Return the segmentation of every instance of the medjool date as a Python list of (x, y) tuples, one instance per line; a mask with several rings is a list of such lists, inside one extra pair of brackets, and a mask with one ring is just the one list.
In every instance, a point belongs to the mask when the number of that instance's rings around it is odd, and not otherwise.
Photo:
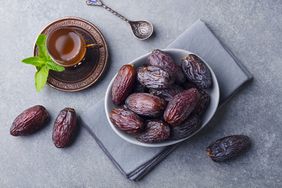
[(190, 54), (182, 60), (182, 69), (183, 71), (186, 75), (189, 81), (190, 81), (197, 85), (198, 87), (202, 89), (209, 88), (212, 86), (212, 79), (211, 74), (209, 69), (199, 57), (193, 54)]
[(207, 154), (213, 161), (218, 162), (220, 162), (228, 160), (232, 158), (236, 157), (249, 148), (251, 144), (251, 142), (248, 136), (242, 135), (232, 135), (217, 140), (213, 143), (207, 147), (206, 152), (207, 150)]
[(170, 128), (165, 122), (161, 121), (149, 121), (147, 124), (145, 131), (136, 137), (137, 139), (138, 140), (145, 143), (156, 143), (161, 142), (168, 139), (170, 136)]
[(164, 115), (164, 120), (171, 125), (174, 126), (180, 125), (184, 120), (188, 118), (188, 117), (195, 108), (199, 100), (199, 94), (197, 89), (193, 88), (192, 89), (186, 90), (174, 96), (173, 98), (168, 104), (165, 110)]
[(133, 93), (144, 93), (148, 92), (148, 88), (147, 88), (143, 85), (137, 80), (134, 87)]
[(112, 99), (113, 103), (117, 105), (121, 105), (129, 95), (131, 92), (133, 88), (136, 78), (136, 72), (135, 68), (131, 65), (123, 65), (120, 69), (112, 85)]
[(110, 118), (113, 123), (118, 129), (127, 133), (128, 134), (135, 134), (141, 131), (144, 127), (144, 123), (143, 121), (138, 115), (131, 111), (126, 109), (120, 108), (116, 108), (111, 111)]
[(181, 87), (177, 85), (174, 85), (166, 89), (150, 89), (150, 93), (154, 95), (158, 96), (166, 100), (166, 101), (170, 101), (175, 95), (183, 91), (183, 87), (182, 89)]
[(150, 65), (158, 67), (166, 71), (173, 77), (176, 79), (177, 83), (182, 83), (186, 81), (185, 76), (182, 71), (180, 66), (176, 64), (172, 57), (169, 54), (162, 51), (158, 49), (154, 50), (153, 50), (151, 54), (148, 58), (148, 62)]
[(63, 148), (68, 146), (72, 143), (75, 133), (77, 129), (77, 116), (75, 110), (71, 108), (65, 108), (60, 112), (55, 121), (53, 131), (52, 137), (54, 145), (58, 148)]
[(154, 88), (156, 89), (167, 88), (174, 83), (174, 79), (165, 71), (160, 68), (153, 66), (144, 66), (146, 67), (142, 67), (138, 68), (137, 72), (137, 76), (138, 80), (140, 83), (148, 88)]
[(45, 108), (46, 107), (44, 107), (40, 105), (37, 105), (27, 109), (17, 116), (13, 123), (11, 128), (10, 129), (10, 134), (13, 136), (19, 136), (28, 135), (33, 133), (37, 131), (42, 128), (49, 119), (49, 114)]
[(204, 114), (208, 107), (210, 103), (210, 97), (208, 93), (203, 90), (199, 89), (198, 92), (199, 90), (200, 98), (198, 104), (197, 104), (193, 113), (194, 113), (200, 116)]
[(142, 116), (152, 117), (156, 117), (161, 115), (164, 110), (166, 106), (166, 102), (162, 99), (159, 97), (146, 93), (135, 93), (133, 94), (132, 94), (127, 98), (125, 103), (128, 109)]
[(185, 138), (191, 135), (197, 131), (201, 126), (200, 124), (200, 120), (198, 116), (196, 115), (191, 115), (193, 116), (189, 116), (181, 125), (177, 126), (171, 128), (172, 139), (176, 140), (179, 139)]

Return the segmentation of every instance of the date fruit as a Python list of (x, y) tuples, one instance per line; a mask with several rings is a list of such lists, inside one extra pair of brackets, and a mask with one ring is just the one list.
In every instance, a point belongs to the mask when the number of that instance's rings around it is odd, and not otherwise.
[(75, 110), (71, 108), (65, 108), (60, 112), (55, 121), (53, 131), (52, 137), (54, 145), (58, 148), (63, 148), (69, 146), (73, 140), (77, 127), (77, 116)]
[(173, 98), (168, 104), (165, 110), (164, 115), (164, 120), (171, 125), (174, 126), (180, 125), (183, 121), (184, 122), (195, 108), (199, 100), (199, 93), (197, 89), (193, 88), (192, 89), (186, 90), (174, 96)]
[(191, 115), (193, 116), (189, 116), (188, 119), (185, 120), (185, 122), (178, 126), (172, 127), (171, 129), (172, 139), (176, 140), (179, 139), (185, 138), (193, 134), (194, 133), (201, 127), (200, 122), (199, 116), (195, 115)]
[(176, 64), (172, 57), (169, 54), (162, 51), (158, 49), (154, 50), (153, 50), (151, 54), (148, 58), (148, 61), (150, 65), (158, 67), (164, 70), (170, 74), (171, 76), (175, 78), (177, 83), (181, 83), (185, 82), (185, 76), (182, 71), (180, 66)]
[(13, 136), (19, 136), (28, 135), (33, 133), (37, 131), (43, 127), (49, 119), (49, 114), (45, 108), (46, 107), (44, 107), (40, 105), (37, 105), (27, 109), (17, 116), (13, 123), (11, 128), (10, 129), (10, 134)]
[(135, 68), (131, 65), (123, 65), (120, 69), (113, 83), (112, 88), (112, 99), (113, 103), (117, 105), (121, 105), (130, 94), (132, 90), (135, 83), (136, 77), (136, 73), (137, 75)]
[(144, 93), (148, 92), (148, 88), (147, 88), (143, 85), (137, 80), (134, 87), (133, 92), (134, 93)]
[(143, 121), (138, 115), (131, 111), (123, 108), (116, 108), (111, 111), (110, 118), (112, 122), (119, 130), (123, 131), (128, 134), (135, 134), (142, 131), (144, 129), (144, 125), (145, 125)]
[(174, 85), (166, 89), (150, 89), (150, 93), (156, 96), (158, 96), (162, 98), (167, 101), (173, 100), (171, 99), (177, 94), (183, 91), (183, 87), (182, 89), (181, 87), (177, 85)]
[(217, 140), (213, 143), (207, 147), (206, 151), (208, 156), (214, 161), (216, 162), (220, 162), (228, 160), (232, 158), (236, 157), (245, 151), (250, 147), (251, 143), (251, 142), (248, 136), (242, 135), (232, 135)]
[(137, 76), (138, 80), (140, 83), (148, 88), (153, 88), (158, 89), (167, 88), (174, 83), (174, 79), (170, 76), (168, 72), (165, 71), (160, 68), (153, 66), (144, 66), (146, 67), (142, 67), (138, 68), (137, 72)]
[(156, 120), (154, 121), (149, 121), (147, 124), (145, 131), (137, 136), (136, 138), (140, 141), (146, 143), (156, 143), (161, 142), (168, 139), (170, 136), (170, 127), (165, 122)]
[(161, 115), (164, 110), (166, 106), (166, 104), (165, 100), (164, 100), (159, 97), (146, 93), (133, 93), (127, 98), (125, 103), (128, 109), (142, 116), (153, 117), (157, 117)]
[(210, 103), (210, 97), (208, 93), (203, 90), (199, 89), (200, 97), (198, 104), (197, 104), (193, 113), (198, 114), (196, 115), (202, 116), (204, 114), (208, 107)]
[(188, 80), (192, 82), (202, 89), (210, 88), (212, 85), (212, 79), (211, 74), (209, 69), (199, 57), (193, 54), (190, 54), (182, 60), (182, 69), (183, 71), (186, 75)]

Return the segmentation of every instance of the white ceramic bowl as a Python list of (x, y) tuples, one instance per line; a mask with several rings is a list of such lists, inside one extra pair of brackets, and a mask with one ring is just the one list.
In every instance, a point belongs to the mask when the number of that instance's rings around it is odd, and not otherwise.
[[(116, 76), (117, 75), (114, 76), (109, 85), (106, 92), (105, 101), (105, 111), (109, 124), (115, 133), (121, 137), (123, 139), (133, 144), (134, 144), (147, 147), (159, 147), (172, 145), (183, 141), (189, 138), (198, 133), (201, 129), (207, 125), (207, 124), (211, 119), (215, 113), (217, 109), (219, 101), (220, 95), (218, 83), (217, 79), (213, 71), (210, 67), (204, 60), (205, 59), (201, 58), (210, 70), (212, 77), (213, 83), (213, 87), (209, 89), (205, 90), (210, 96), (211, 97), (211, 101), (209, 106), (205, 113), (202, 117), (202, 126), (196, 132), (189, 136), (185, 138), (177, 140), (169, 140), (159, 143), (144, 143), (139, 141), (135, 138), (134, 137), (123, 132), (119, 130), (114, 126), (109, 117), (109, 115), (112, 109), (116, 107), (112, 102), (111, 97), (111, 91), (113, 82)], [(180, 64), (182, 58), (183, 58), (189, 54), (194, 54), (194, 53), (187, 51), (179, 49), (166, 49), (162, 51), (164, 51), (171, 55), (176, 62), (176, 63)], [(147, 61), (147, 57), (152, 53), (150, 52), (136, 59), (129, 63), (129, 64), (133, 64), (135, 67), (139, 67), (143, 65)]]

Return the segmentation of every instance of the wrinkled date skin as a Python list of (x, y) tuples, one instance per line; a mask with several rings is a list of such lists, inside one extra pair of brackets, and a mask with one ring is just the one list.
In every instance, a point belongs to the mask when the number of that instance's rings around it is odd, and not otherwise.
[(138, 115), (131, 111), (123, 108), (116, 108), (111, 111), (110, 118), (113, 124), (120, 130), (128, 134), (135, 134), (142, 131), (144, 129), (144, 125), (145, 125), (143, 121)]
[(43, 127), (49, 119), (49, 114), (45, 108), (46, 107), (44, 107), (40, 105), (37, 105), (23, 111), (20, 115), (19, 114), (16, 118), (13, 123), (11, 128), (10, 129), (10, 134), (13, 136), (22, 136), (31, 134), (37, 131)]
[(189, 116), (188, 119), (185, 120), (185, 122), (178, 126), (172, 127), (171, 130), (172, 137), (171, 138), (175, 140), (185, 138), (191, 135), (197, 131), (201, 126), (200, 124), (200, 120), (198, 116), (196, 115), (191, 115), (193, 116)]
[(171, 99), (177, 94), (183, 91), (183, 87), (182, 89), (181, 87), (177, 85), (174, 85), (169, 88), (165, 89), (150, 89), (150, 93), (156, 96), (158, 96), (162, 98), (167, 101), (173, 100)]
[(153, 66), (144, 66), (146, 67), (142, 67), (138, 68), (137, 72), (137, 76), (138, 80), (140, 83), (148, 88), (153, 88), (158, 89), (167, 88), (174, 83), (174, 79), (165, 71), (160, 68)]
[(60, 112), (55, 121), (53, 130), (53, 134), (52, 136), (53, 142), (57, 148), (63, 148), (69, 146), (73, 140), (77, 127), (77, 116), (75, 110), (71, 108), (65, 108)]
[(172, 100), (169, 102), (164, 113), (164, 120), (171, 125), (174, 126), (180, 125), (184, 120), (188, 118), (188, 117), (195, 108), (199, 100), (199, 93), (197, 89), (193, 88), (192, 89), (186, 90), (174, 96)]
[(123, 65), (119, 71), (113, 83), (112, 88), (112, 99), (113, 103), (117, 105), (121, 105), (130, 94), (132, 90), (135, 83), (136, 77), (136, 73), (137, 75), (135, 68), (131, 65)]
[(133, 93), (146, 93), (150, 90), (147, 88), (143, 85), (137, 80), (134, 87)]
[(148, 58), (148, 62), (150, 65), (158, 67), (168, 72), (171, 76), (175, 78), (177, 83), (181, 83), (185, 82), (186, 79), (185, 76), (182, 71), (180, 66), (176, 64), (172, 57), (168, 54), (158, 49), (155, 50), (154, 49)]
[(212, 79), (210, 71), (208, 68), (201, 59), (197, 56), (193, 54), (189, 54), (187, 57), (182, 60), (182, 68), (183, 72), (186, 74), (188, 80), (192, 82), (202, 89), (210, 88), (212, 85)]
[(232, 135), (217, 140), (213, 143), (207, 147), (206, 152), (207, 150), (207, 154), (213, 161), (218, 162), (222, 162), (230, 159), (236, 157), (245, 151), (250, 147), (251, 143), (251, 142), (248, 136), (242, 135)]
[(166, 104), (165, 100), (164, 100), (159, 97), (146, 93), (136, 93), (132, 94), (127, 98), (125, 103), (128, 109), (142, 116), (153, 117), (157, 117), (161, 115), (164, 110), (166, 106)]
[(137, 139), (138, 140), (145, 143), (156, 143), (161, 142), (168, 139), (170, 136), (170, 128), (165, 122), (155, 120), (157, 121), (149, 121), (147, 124), (145, 131), (136, 137)]
[(199, 89), (198, 92), (199, 90), (200, 98), (198, 104), (197, 104), (193, 113), (198, 114), (196, 115), (202, 116), (206, 111), (210, 103), (210, 97), (208, 93), (203, 90)]

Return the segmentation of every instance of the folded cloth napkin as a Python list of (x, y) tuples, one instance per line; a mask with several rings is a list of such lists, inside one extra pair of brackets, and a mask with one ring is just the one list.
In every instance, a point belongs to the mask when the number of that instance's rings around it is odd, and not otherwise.
[[(122, 174), (131, 180), (138, 181), (147, 174), (159, 163), (174, 150), (179, 144), (167, 147), (149, 148), (139, 146), (131, 144), (122, 139), (112, 131), (108, 124), (104, 110), (103, 99), (102, 101), (89, 110), (85, 113), (81, 115), (84, 123), (84, 126), (96, 141), (101, 148)], [(253, 77), (236, 58), (220, 43), (203, 21), (199, 20), (195, 23), (167, 47), (170, 48), (178, 48), (188, 50), (200, 55), (211, 67), (217, 76), (220, 88), (221, 96), (221, 104), (224, 102), (245, 83)]]

